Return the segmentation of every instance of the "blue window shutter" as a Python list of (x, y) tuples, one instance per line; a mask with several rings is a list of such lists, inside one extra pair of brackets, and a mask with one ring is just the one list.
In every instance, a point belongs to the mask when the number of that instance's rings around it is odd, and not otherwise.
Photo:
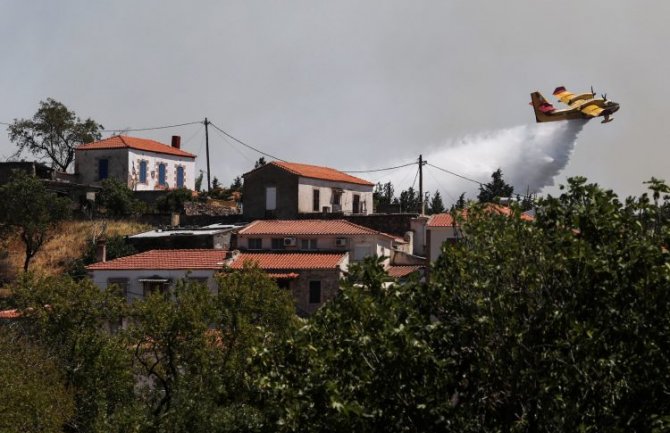
[(166, 183), (166, 165), (162, 163), (158, 165), (158, 181), (159, 185), (165, 185)]
[(183, 188), (184, 184), (184, 168), (180, 166), (178, 166), (177, 169), (177, 187), (179, 188)]
[(142, 184), (147, 182), (147, 161), (142, 160), (141, 162), (140, 160), (140, 167), (139, 180)]

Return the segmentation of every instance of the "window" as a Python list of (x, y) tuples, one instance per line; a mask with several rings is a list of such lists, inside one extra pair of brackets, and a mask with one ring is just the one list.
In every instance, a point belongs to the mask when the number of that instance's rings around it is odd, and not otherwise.
[(147, 182), (147, 166), (148, 164), (146, 160), (141, 160), (139, 164), (139, 182), (142, 183), (146, 184)]
[(284, 240), (284, 238), (272, 238), (271, 242), (271, 249), (276, 250), (280, 250), (285, 249)]
[(267, 188), (266, 186), (266, 210), (275, 210), (276, 208), (276, 196), (277, 194), (276, 187), (272, 186), (268, 186)]
[(108, 178), (108, 159), (100, 159), (98, 162), (98, 180), (103, 180)]
[(317, 304), (321, 303), (321, 281), (310, 281), (309, 284), (309, 303), (312, 304)]
[(317, 249), (317, 239), (302, 239), (301, 242), (301, 249), (305, 250), (310, 249)]
[(158, 184), (162, 186), (166, 185), (167, 184), (166, 179), (166, 164), (164, 163), (159, 163), (158, 166)]
[(356, 194), (354, 195), (353, 196), (353, 200), (352, 213), (356, 214), (360, 213), (360, 195)]
[(179, 166), (177, 167), (176, 180), (176, 184), (178, 188), (183, 188), (184, 186), (184, 168), (183, 166)]
[(248, 241), (248, 248), (251, 249), (262, 249), (262, 239), (260, 238), (249, 238)]
[(313, 211), (315, 212), (319, 212), (320, 210), (320, 192), (318, 189), (314, 189), (313, 192)]
[(143, 279), (138, 280), (142, 283), (143, 290), (143, 294), (144, 298), (148, 298), (150, 296), (155, 293), (167, 294), (169, 289), (169, 280), (160, 278), (155, 278), (151, 278)]
[(332, 194), (332, 204), (334, 205), (338, 205), (338, 207), (341, 203), (342, 189), (334, 188), (333, 187)]

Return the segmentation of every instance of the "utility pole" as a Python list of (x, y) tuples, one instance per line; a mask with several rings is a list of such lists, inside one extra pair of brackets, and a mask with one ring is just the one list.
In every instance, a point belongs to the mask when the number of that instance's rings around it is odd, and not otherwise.
[(210, 167), (210, 158), (209, 149), (208, 128), (209, 122), (207, 118), (205, 118), (204, 123), (205, 127), (206, 149), (207, 172), (207, 191), (211, 193), (211, 188)]
[(425, 214), (425, 200), (423, 188), (423, 167), (428, 161), (424, 161), (422, 155), (419, 155), (419, 185), (420, 209), (420, 214), (423, 215)]

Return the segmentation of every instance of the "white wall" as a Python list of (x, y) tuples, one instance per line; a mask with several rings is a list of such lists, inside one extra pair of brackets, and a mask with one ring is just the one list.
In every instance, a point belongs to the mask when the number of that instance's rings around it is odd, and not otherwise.
[[(348, 236), (342, 235), (282, 235), (270, 236), (262, 235), (238, 234), (238, 248), (243, 249), (248, 249), (248, 238), (262, 238), (262, 249), (266, 250), (270, 250), (272, 246), (272, 239), (277, 238), (282, 239), (286, 237), (292, 237), (296, 238), (296, 245), (292, 247), (285, 247), (285, 250), (303, 251), (301, 245), (301, 239), (317, 239), (317, 250), (337, 251), (348, 252), (351, 261), (361, 260), (363, 258), (358, 256), (355, 250), (361, 251), (367, 247), (368, 255), (373, 255), (390, 257), (393, 242), (392, 239), (379, 235), (352, 235)], [(335, 244), (337, 238), (348, 238), (348, 245), (345, 247), (339, 247)]]
[(139, 279), (156, 277), (170, 279), (170, 287), (174, 287), (177, 281), (186, 277), (195, 278), (207, 278), (207, 287), (215, 294), (218, 290), (214, 277), (216, 270), (204, 270), (203, 269), (190, 271), (182, 270), (101, 270), (89, 271), (93, 281), (101, 290), (107, 287), (109, 279), (128, 278), (127, 300), (130, 301), (143, 298), (143, 285)]
[[(195, 187), (195, 162), (194, 158), (189, 158), (172, 155), (143, 151), (135, 149), (128, 149), (129, 153), (128, 159), (129, 187), (134, 190), (141, 191), (164, 189), (158, 185), (158, 163), (167, 163), (166, 172), (167, 189), (177, 189), (176, 180), (177, 165), (184, 166), (184, 187), (194, 191)], [(139, 183), (140, 167), (140, 160), (147, 160), (147, 183)]]
[(354, 194), (358, 194), (360, 198), (361, 213), (365, 213), (369, 214), (373, 213), (373, 186), (360, 185), (342, 182), (337, 182), (308, 178), (300, 177), (298, 184), (298, 213), (313, 213), (313, 191), (317, 188), (320, 192), (320, 200), (319, 213), (324, 206), (330, 207), (332, 213), (333, 209), (332, 199), (333, 197), (333, 188), (337, 188), (342, 189), (342, 194), (340, 202), (343, 211), (347, 213), (351, 213), (353, 208), (353, 198)]
[(450, 239), (455, 239), (459, 233), (452, 227), (431, 227), (427, 229), (427, 235), (430, 239), (429, 260), (432, 262), (436, 260), (441, 253), (441, 248), (444, 242)]

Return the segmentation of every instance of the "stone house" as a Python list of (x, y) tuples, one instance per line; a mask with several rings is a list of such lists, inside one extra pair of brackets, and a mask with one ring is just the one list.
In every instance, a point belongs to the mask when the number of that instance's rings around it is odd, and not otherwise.
[(153, 140), (122, 135), (117, 135), (99, 141), (78, 146), (75, 151), (75, 172), (80, 183), (97, 185), (106, 178), (113, 178), (127, 184), (130, 189), (137, 191), (150, 191), (182, 188), (195, 189), (195, 155), (181, 150), (181, 140), (179, 136), (172, 136), (171, 147)]
[(301, 214), (336, 212), (346, 214), (366, 214), (373, 213), (373, 183), (331, 168), (304, 164), (277, 161), (273, 161), (244, 174), (243, 197), (243, 212), (245, 217), (250, 219), (267, 218), (294, 219)]
[(240, 270), (247, 262), (254, 263), (276, 280), (279, 287), (289, 290), (294, 297), (297, 313), (303, 316), (311, 314), (327, 301), (334, 298), (338, 294), (340, 280), (348, 268), (349, 256), (346, 252), (327, 253), (319, 252), (257, 252), (247, 251), (243, 252), (235, 251), (227, 264), (231, 270)]

